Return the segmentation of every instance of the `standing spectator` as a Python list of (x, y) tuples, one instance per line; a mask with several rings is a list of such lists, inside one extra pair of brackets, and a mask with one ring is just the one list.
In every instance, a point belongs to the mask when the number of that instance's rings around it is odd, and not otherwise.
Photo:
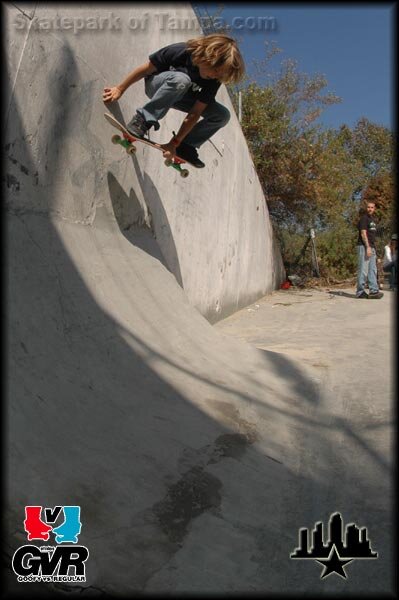
[(384, 249), (383, 266), (383, 271), (390, 274), (390, 289), (392, 290), (397, 287), (397, 234), (392, 234), (391, 238), (390, 243), (386, 245)]
[[(368, 201), (366, 207), (366, 213), (361, 216), (358, 223), (358, 268), (356, 298), (380, 299), (384, 296), (379, 290), (377, 278), (377, 269), (375, 240), (377, 228), (374, 218), (375, 206), (375, 202)], [(367, 279), (369, 284), (369, 295), (365, 290), (365, 286)]]

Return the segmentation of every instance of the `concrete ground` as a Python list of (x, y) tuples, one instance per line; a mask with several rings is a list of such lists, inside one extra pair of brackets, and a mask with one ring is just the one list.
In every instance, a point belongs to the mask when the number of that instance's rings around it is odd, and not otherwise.
[[(10, 568), (12, 555), (27, 539), (23, 528), (24, 506), (80, 505), (82, 530), (79, 541), (89, 549), (86, 584), (76, 587), (79, 594), (131, 595), (137, 593), (296, 593), (384, 593), (392, 590), (392, 464), (393, 396), (391, 367), (394, 295), (387, 292), (381, 301), (355, 300), (351, 291), (278, 291), (212, 327), (190, 304), (175, 279), (157, 257), (155, 240), (148, 231), (133, 230), (124, 236), (110, 217), (89, 226), (50, 221), (44, 216), (8, 214), (8, 332), (9, 356), (7, 430), (7, 544), (5, 549), (11, 589), (25, 595), (34, 592), (36, 584), (18, 584)], [(327, 521), (338, 510), (345, 523), (367, 528), (377, 560), (357, 560), (347, 566), (347, 580), (334, 573), (320, 580), (321, 564), (289, 558), (298, 544), (299, 529)], [(46, 591), (71, 594), (74, 585), (42, 584)]]
[[(394, 397), (394, 345), (396, 292), (384, 289), (384, 297), (376, 301), (355, 299), (354, 289), (292, 289), (275, 292), (217, 324), (216, 329), (223, 334), (243, 341), (274, 357), (275, 363), (280, 364), (282, 384), (290, 384), (295, 398), (295, 390), (302, 388), (305, 372), (310, 390), (301, 415), (296, 414), (292, 421), (293, 430), (298, 429), (297, 446), (298, 462), (295, 474), (305, 485), (299, 485), (292, 497), (292, 510), (288, 512), (285, 530), (291, 532), (298, 526), (312, 528), (316, 521), (324, 520), (327, 514), (340, 511), (345, 523), (355, 522), (360, 527), (367, 526), (372, 547), (379, 555), (378, 560), (359, 562), (347, 566), (348, 581), (333, 574), (322, 581), (318, 581), (319, 564), (302, 561), (284, 568), (297, 571), (298, 589), (333, 591), (355, 590), (360, 581), (369, 580), (370, 590), (374, 584), (381, 590), (390, 590), (390, 566), (393, 540), (391, 513), (393, 474), (393, 437), (395, 424)], [(301, 372), (288, 367), (287, 360), (300, 360)], [(348, 580), (357, 581), (352, 588)], [(304, 426), (309, 434), (303, 436)]]

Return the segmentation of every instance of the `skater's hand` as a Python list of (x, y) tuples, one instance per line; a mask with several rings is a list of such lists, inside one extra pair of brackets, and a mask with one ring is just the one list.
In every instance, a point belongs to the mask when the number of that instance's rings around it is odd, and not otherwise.
[(103, 102), (107, 103), (109, 102), (113, 102), (117, 100), (121, 97), (123, 92), (122, 92), (118, 86), (115, 86), (110, 88), (108, 87), (104, 88), (103, 95)]
[(372, 250), (370, 246), (368, 246), (366, 250), (366, 255), (369, 259), (372, 255)]
[(166, 158), (173, 158), (176, 154), (176, 146), (170, 142), (166, 144), (161, 144), (161, 146), (163, 150), (163, 156)]

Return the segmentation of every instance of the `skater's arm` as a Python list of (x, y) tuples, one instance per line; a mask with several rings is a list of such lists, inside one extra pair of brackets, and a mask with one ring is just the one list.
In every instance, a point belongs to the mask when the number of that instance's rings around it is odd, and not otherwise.
[(167, 157), (175, 155), (176, 149), (188, 134), (193, 128), (198, 121), (202, 113), (208, 105), (204, 103), (199, 101), (196, 101), (184, 120), (177, 134), (166, 144), (162, 144), (162, 147), (166, 153)]
[(153, 74), (157, 71), (156, 67), (149, 61), (136, 68), (128, 75), (124, 81), (117, 86), (121, 91), (121, 93), (124, 93), (128, 87), (145, 77), (149, 76)]
[(136, 68), (119, 84), (110, 88), (108, 87), (104, 88), (103, 95), (103, 102), (111, 102), (119, 99), (126, 90), (133, 84), (145, 77), (149, 76), (157, 71), (156, 67), (149, 61)]
[(200, 101), (196, 101), (192, 108), (187, 114), (179, 130), (173, 140), (175, 140), (174, 145), (179, 145), (193, 128), (200, 118), (201, 115), (208, 105)]
[(198, 121), (202, 113), (208, 105), (199, 101), (196, 101), (184, 120), (177, 134), (166, 144), (161, 145), (164, 150), (165, 154), (164, 155), (168, 157), (175, 155), (176, 149), (188, 134), (193, 128)]

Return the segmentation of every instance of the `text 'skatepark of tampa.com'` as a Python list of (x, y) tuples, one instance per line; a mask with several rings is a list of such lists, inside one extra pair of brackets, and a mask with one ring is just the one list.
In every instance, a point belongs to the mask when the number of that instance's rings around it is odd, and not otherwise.
[(244, 30), (261, 31), (275, 31), (277, 27), (277, 20), (272, 16), (235, 16), (229, 21), (221, 17), (203, 17), (189, 16), (185, 17), (173, 15), (167, 12), (145, 13), (139, 16), (132, 16), (126, 19), (112, 12), (101, 16), (93, 15), (87, 17), (57, 14), (53, 17), (34, 17), (29, 21), (21, 14), (14, 19), (14, 26), (16, 30), (24, 31), (29, 27), (31, 31), (63, 31), (70, 32), (75, 35), (86, 32), (103, 31), (118, 31), (129, 30), (137, 32), (146, 31), (152, 24), (160, 31), (176, 30), (183, 31), (200, 31), (211, 26), (214, 31)]

